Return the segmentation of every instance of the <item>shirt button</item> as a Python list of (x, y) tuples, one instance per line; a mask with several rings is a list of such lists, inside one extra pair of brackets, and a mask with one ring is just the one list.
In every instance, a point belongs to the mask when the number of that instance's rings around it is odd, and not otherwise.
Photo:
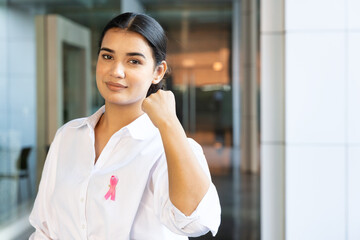
[(85, 224), (82, 224), (81, 228), (82, 226), (82, 229), (84, 229), (86, 228)]
[(84, 202), (84, 198), (82, 198), (79, 200), (83, 203)]

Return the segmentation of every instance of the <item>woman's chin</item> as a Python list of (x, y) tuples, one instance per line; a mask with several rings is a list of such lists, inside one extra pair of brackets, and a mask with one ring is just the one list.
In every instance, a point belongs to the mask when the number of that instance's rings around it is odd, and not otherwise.
[(105, 102), (108, 104), (120, 106), (125, 107), (141, 106), (142, 100), (144, 99), (138, 100), (131, 100), (119, 98), (105, 98)]

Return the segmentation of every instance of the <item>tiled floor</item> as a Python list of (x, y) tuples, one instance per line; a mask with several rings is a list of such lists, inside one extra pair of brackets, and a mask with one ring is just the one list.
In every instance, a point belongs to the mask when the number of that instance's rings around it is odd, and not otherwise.
[(209, 233), (203, 237), (193, 238), (189, 238), (192, 239), (207, 240), (207, 239), (230, 240), (260, 240), (260, 177), (256, 175), (240, 174), (237, 176), (232, 175), (220, 176), (214, 176), (213, 181), (217, 188), (219, 195), (222, 208), (222, 221), (217, 235), (214, 237)]
[[(260, 175), (246, 174), (240, 172), (239, 167), (235, 169), (230, 167), (237, 161), (240, 166), (240, 150), (235, 151), (230, 147), (224, 146), (220, 148), (213, 144), (211, 145), (203, 145), (203, 149), (209, 165), (213, 181), (218, 191), (219, 196), (222, 209), (222, 221), (217, 235), (214, 237), (209, 233), (203, 237), (191, 238), (202, 240), (208, 239), (229, 240), (260, 240)], [(194, 138), (199, 142), (204, 142), (197, 136)]]

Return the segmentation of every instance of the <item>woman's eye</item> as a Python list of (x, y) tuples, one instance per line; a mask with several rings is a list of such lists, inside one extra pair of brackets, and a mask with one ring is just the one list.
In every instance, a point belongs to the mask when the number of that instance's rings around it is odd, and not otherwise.
[(135, 64), (135, 65), (140, 64), (140, 61), (136, 60), (130, 60), (130, 63)]
[(103, 59), (107, 59), (106, 60), (112, 59), (112, 56), (105, 54), (102, 55)]

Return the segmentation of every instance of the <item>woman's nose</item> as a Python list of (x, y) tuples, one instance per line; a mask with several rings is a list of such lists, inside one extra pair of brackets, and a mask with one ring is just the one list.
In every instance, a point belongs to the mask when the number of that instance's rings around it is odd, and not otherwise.
[(123, 65), (120, 63), (114, 63), (113, 69), (112, 70), (111, 75), (116, 78), (125, 78), (125, 71)]

